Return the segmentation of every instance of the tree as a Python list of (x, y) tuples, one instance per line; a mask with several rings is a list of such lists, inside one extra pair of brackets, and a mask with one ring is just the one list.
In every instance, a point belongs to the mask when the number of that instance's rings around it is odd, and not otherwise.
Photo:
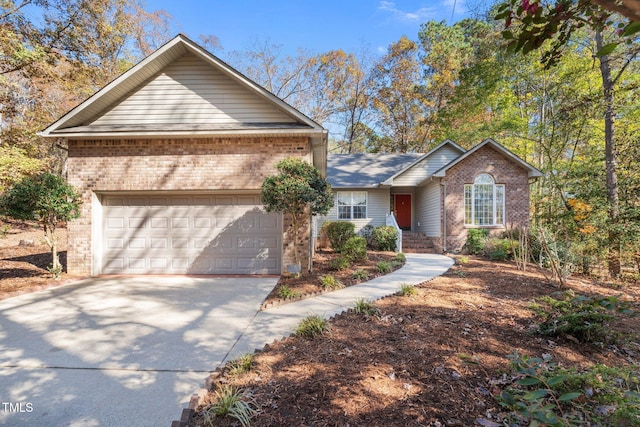
[(0, 198), (0, 213), (8, 217), (19, 220), (31, 220), (39, 222), (43, 228), (45, 241), (52, 251), (52, 265), (50, 270), (56, 277), (61, 271), (61, 266), (58, 255), (56, 229), (61, 222), (79, 218), (81, 202), (80, 194), (60, 176), (48, 173), (44, 173), (39, 175), (26, 178), (16, 184)]
[(169, 16), (161, 11), (147, 12), (142, 9), (142, 0), (7, 0), (0, 2), (0, 112), (0, 139), (4, 146), (19, 147), (29, 157), (41, 160), (53, 168), (63, 169), (65, 153), (50, 143), (44, 143), (35, 133), (40, 130), (132, 66), (135, 61), (159, 46), (160, 39), (166, 40), (169, 29)]
[[(578, 29), (584, 28), (591, 31), (595, 45), (594, 55), (598, 60), (602, 83), (602, 110), (604, 129), (606, 183), (609, 217), (609, 274), (614, 277), (619, 277), (621, 268), (620, 252), (622, 232), (619, 219), (620, 205), (617, 171), (618, 155), (615, 125), (617, 113), (616, 104), (616, 87), (625, 71), (637, 58), (640, 48), (635, 42), (635, 35), (640, 29), (640, 24), (635, 22), (626, 22), (602, 7), (585, 0), (532, 1), (528, 0), (507, 0), (500, 6), (496, 19), (504, 20), (506, 26), (502, 36), (508, 40), (511, 49), (525, 53), (537, 50), (543, 50), (542, 60), (548, 67), (556, 65), (569, 45), (572, 37)], [(624, 46), (624, 52), (613, 53), (620, 46)]]
[(470, 42), (470, 38), (465, 34), (466, 26), (471, 25), (476, 21), (466, 20), (450, 26), (443, 22), (430, 21), (422, 25), (418, 35), (422, 54), (423, 76), (426, 80), (426, 91), (428, 95), (426, 99), (428, 103), (424, 123), (426, 138), (430, 141), (434, 140), (433, 132), (436, 122), (437, 113), (445, 107), (452, 96), (456, 87), (459, 83), (460, 73), (465, 67), (469, 65), (474, 55), (473, 48)]
[(422, 151), (427, 143), (422, 125), (428, 96), (425, 92), (421, 74), (418, 44), (404, 36), (396, 42), (391, 44), (386, 55), (377, 62), (372, 73), (372, 82), (374, 89), (372, 100), (373, 107), (378, 115), (378, 126), (387, 137), (380, 140), (390, 142), (391, 146), (374, 147), (374, 151), (399, 152)]
[(276, 167), (280, 174), (273, 176), (267, 177), (262, 184), (262, 202), (268, 212), (280, 212), (291, 216), (294, 247), (294, 256), (296, 264), (300, 264), (298, 251), (299, 237), (299, 229), (305, 215), (326, 215), (333, 204), (333, 195), (330, 184), (322, 177), (317, 169), (302, 159), (290, 157), (279, 162)]

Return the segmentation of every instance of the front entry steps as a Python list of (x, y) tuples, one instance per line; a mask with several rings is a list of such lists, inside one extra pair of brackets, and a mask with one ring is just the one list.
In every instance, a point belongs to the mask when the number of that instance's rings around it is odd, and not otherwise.
[(407, 231), (403, 231), (402, 238), (402, 250), (406, 253), (441, 253), (440, 246), (440, 238), (436, 237), (429, 237), (421, 233)]

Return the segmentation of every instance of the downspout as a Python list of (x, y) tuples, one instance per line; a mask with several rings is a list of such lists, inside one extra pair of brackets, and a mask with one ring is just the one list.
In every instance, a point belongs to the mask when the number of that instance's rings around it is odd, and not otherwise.
[(443, 253), (447, 253), (447, 214), (446, 197), (447, 195), (446, 182), (441, 182), (441, 184), (443, 188), (443, 201), (442, 205), (443, 209)]

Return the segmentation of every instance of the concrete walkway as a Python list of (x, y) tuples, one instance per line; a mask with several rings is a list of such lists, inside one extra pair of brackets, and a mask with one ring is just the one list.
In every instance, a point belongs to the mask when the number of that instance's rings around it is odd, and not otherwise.
[(430, 254), (406, 254), (407, 260), (406, 264), (400, 269), (367, 282), (322, 295), (258, 312), (255, 318), (230, 351), (223, 363), (262, 348), (267, 344), (290, 335), (296, 328), (302, 319), (310, 315), (318, 315), (324, 318), (329, 318), (354, 307), (355, 302), (359, 299), (373, 301), (396, 293), (403, 284), (415, 285), (422, 282), (427, 281), (446, 272), (454, 263), (453, 259), (442, 255)]

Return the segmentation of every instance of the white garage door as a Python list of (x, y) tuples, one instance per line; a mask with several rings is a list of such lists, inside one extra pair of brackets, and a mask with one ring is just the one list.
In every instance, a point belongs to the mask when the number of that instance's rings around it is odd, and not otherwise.
[(101, 262), (101, 274), (280, 274), (281, 268), (282, 215), (263, 211), (259, 195), (220, 195), (156, 196), (108, 195), (103, 198), (103, 228)]

